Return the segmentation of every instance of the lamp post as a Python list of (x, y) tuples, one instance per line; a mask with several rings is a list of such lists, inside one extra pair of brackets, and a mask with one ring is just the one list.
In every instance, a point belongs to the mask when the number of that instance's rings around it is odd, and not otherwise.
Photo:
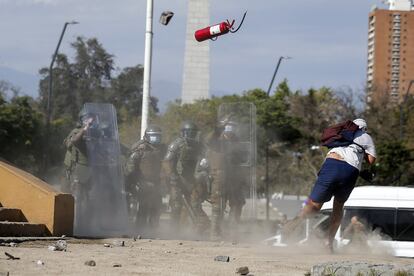
[(141, 127), (141, 139), (145, 133), (145, 129), (147, 128), (150, 96), (151, 80), (151, 74), (152, 52), (152, 45), (153, 31), (152, 33), (153, 25), (153, 0), (147, 0), (146, 26), (145, 43), (145, 52), (144, 65), (143, 88), (142, 108)]
[(277, 64), (272, 78), (268, 89), (267, 92), (267, 96), (270, 96), (271, 87), (272, 87), (274, 81), (280, 66), (282, 60), (285, 59), (291, 59), (291, 57), (287, 56), (280, 56), (280, 57)]
[(403, 122), (404, 118), (403, 111), (403, 105), (406, 103), (410, 89), (412, 85), (414, 82), (414, 80), (411, 80), (408, 86), (403, 100), (400, 104), (399, 106), (400, 126), (400, 140), (402, 140), (404, 135), (403, 132)]
[[(266, 137), (265, 156), (265, 184), (266, 204), (266, 219), (268, 222), (269, 218), (269, 168), (269, 141), (268, 137)], [(270, 83), (269, 87), (267, 91), (267, 96), (268, 98), (270, 96), (270, 92), (272, 87), (278, 71), (282, 60), (285, 59), (291, 59), (291, 57), (285, 56), (280, 56)]]
[(54, 53), (52, 57), (52, 60), (49, 67), (49, 82), (47, 102), (46, 113), (46, 120), (45, 139), (45, 143), (43, 149), (43, 162), (42, 173), (44, 174), (46, 171), (48, 160), (46, 152), (46, 148), (49, 142), (50, 123), (51, 117), (52, 102), (51, 101), (53, 93), (53, 66), (55, 62), (64, 34), (68, 25), (72, 25), (80, 23), (76, 21), (71, 21), (69, 22), (65, 22), (56, 48)]

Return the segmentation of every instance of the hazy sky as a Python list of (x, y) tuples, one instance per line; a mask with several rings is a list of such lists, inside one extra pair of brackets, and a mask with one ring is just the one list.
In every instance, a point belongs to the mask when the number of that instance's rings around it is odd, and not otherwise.
[[(286, 78), (293, 89), (305, 89), (325, 85), (333, 87), (349, 86), (354, 89), (363, 88), (366, 76), (367, 30), (368, 13), (374, 3), (382, 7), (379, 0), (349, 0), (345, 1), (329, 0), (288, 0), (284, 1), (268, 0), (211, 0), (211, 24), (234, 18), (238, 23), (245, 9), (249, 12), (242, 28), (238, 33), (225, 35), (214, 42), (210, 42), (211, 56), (211, 90), (221, 92), (238, 92), (256, 87), (267, 89), (279, 56), (284, 55), (293, 56), (291, 60), (283, 61), (276, 82)], [(41, 67), (48, 66), (65, 21), (76, 20), (81, 24), (68, 27), (60, 51), (70, 56), (74, 55), (69, 45), (78, 36), (97, 37), (107, 51), (115, 56), (116, 65), (120, 67), (133, 66), (144, 62), (144, 49), (146, 0), (0, 0), (0, 31), (1, 35), (0, 50), (0, 66), (35, 75)], [(154, 26), (153, 81), (175, 83), (181, 87), (183, 64), (187, 0), (154, 0)], [(164, 10), (171, 10), (176, 14), (168, 26), (164, 26), (158, 23), (159, 14)]]

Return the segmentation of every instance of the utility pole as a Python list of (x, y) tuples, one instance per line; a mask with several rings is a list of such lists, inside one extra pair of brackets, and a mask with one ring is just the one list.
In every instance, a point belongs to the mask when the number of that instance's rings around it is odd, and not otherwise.
[(145, 41), (145, 54), (144, 65), (143, 88), (142, 108), (141, 125), (141, 132), (140, 134), (141, 138), (144, 136), (148, 123), (150, 95), (151, 83), (151, 74), (152, 56), (153, 22), (153, 0), (147, 0), (146, 26)]
[[(266, 135), (265, 156), (265, 184), (266, 204), (266, 219), (268, 222), (269, 218), (269, 200), (270, 202), (269, 193), (269, 143), (270, 145), (268, 129), (266, 129), (267, 135)], [(282, 60), (285, 59), (291, 59), (291, 57), (286, 56), (280, 56), (270, 83), (269, 87), (267, 91), (267, 97), (270, 97), (271, 88), (272, 88), (275, 79), (280, 66)]]
[(56, 48), (54, 53), (52, 57), (52, 60), (49, 67), (49, 82), (47, 102), (46, 113), (46, 117), (45, 136), (44, 143), (42, 151), (42, 163), (41, 174), (44, 176), (46, 172), (48, 164), (48, 157), (46, 148), (48, 147), (49, 142), (50, 128), (50, 124), (52, 109), (53, 84), (53, 67), (62, 41), (67, 27), (69, 25), (80, 24), (76, 21), (72, 21), (70, 22), (65, 22)]

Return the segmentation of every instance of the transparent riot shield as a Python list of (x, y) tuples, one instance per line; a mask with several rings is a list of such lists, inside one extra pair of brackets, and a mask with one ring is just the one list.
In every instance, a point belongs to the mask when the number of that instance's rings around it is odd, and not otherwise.
[(125, 234), (128, 224), (127, 207), (124, 189), (123, 177), (121, 163), (121, 156), (117, 122), (116, 111), (112, 104), (92, 103), (85, 103), (81, 113), (88, 117), (89, 123), (85, 137), (87, 150), (89, 171), (90, 171), (92, 186), (88, 198), (78, 204), (83, 208), (77, 208), (77, 213), (75, 216), (80, 219), (81, 223), (75, 226), (75, 231), (83, 235), (103, 236)]
[(226, 161), (224, 188), (224, 192), (223, 209), (228, 208), (230, 219), (233, 217), (236, 221), (239, 219), (254, 219), (257, 217), (256, 192), (256, 108), (253, 103), (244, 102), (228, 103), (219, 105), (218, 114), (218, 124), (224, 130), (220, 137), (221, 142)]

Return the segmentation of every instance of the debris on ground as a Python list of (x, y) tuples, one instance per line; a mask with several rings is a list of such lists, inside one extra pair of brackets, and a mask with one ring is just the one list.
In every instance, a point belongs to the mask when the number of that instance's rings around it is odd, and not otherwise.
[(249, 270), (247, 266), (243, 266), (241, 267), (240, 267), (236, 269), (236, 273), (242, 275), (247, 275), (249, 274)]
[(38, 260), (37, 263), (37, 265), (44, 265), (44, 262), (42, 260)]
[(67, 249), (67, 245), (66, 241), (63, 240), (59, 240), (53, 245), (48, 246), (48, 249), (51, 251), (66, 251)]
[(311, 276), (334, 275), (340, 276), (345, 275), (381, 275), (385, 276), (404, 275), (412, 275), (408, 274), (414, 270), (414, 265), (399, 266), (392, 264), (373, 264), (365, 262), (353, 261), (344, 261), (340, 262), (335, 262), (318, 264), (313, 266), (311, 270)]
[(96, 266), (96, 262), (93, 260), (89, 260), (85, 262), (85, 265), (90, 266)]
[(13, 242), (7, 243), (8, 242), (4, 243), (0, 243), (0, 246), (11, 247), (17, 247), (17, 243)]
[(122, 265), (117, 263), (112, 265), (114, 266), (112, 267), (122, 267)]
[(17, 257), (16, 257), (6, 252), (4, 252), (5, 254), (8, 258), (8, 260), (18, 260), (21, 258)]
[(230, 257), (228, 256), (216, 256), (214, 259), (214, 261), (227, 262), (231, 261), (230, 260)]
[(111, 247), (111, 245), (107, 243), (102, 244), (105, 246), (103, 247)]
[(121, 241), (117, 240), (113, 242), (114, 247), (115, 246), (124, 247), (125, 245), (125, 241)]

